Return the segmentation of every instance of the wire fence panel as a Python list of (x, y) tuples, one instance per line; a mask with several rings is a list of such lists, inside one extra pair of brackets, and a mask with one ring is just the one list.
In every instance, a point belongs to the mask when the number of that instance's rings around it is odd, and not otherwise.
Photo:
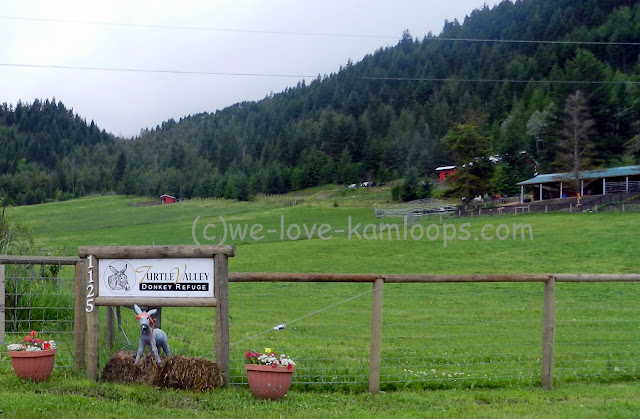
[(540, 382), (540, 360), (542, 340), (542, 284), (504, 284), (386, 284), (384, 293), (383, 330), (383, 354), (381, 388), (437, 388), (491, 386)]
[(296, 371), (293, 377), (293, 385), (298, 387), (367, 388), (372, 284), (314, 283), (231, 283), (229, 289), (230, 300), (231, 380), (232, 384), (246, 383), (246, 374), (244, 370), (244, 356), (247, 351), (260, 352), (269, 347), (276, 353), (285, 353), (296, 361)]
[[(36, 267), (31, 268), (17, 265), (7, 265), (5, 280), (5, 340), (6, 344), (19, 342), (31, 331), (35, 329), (44, 340), (56, 340), (58, 351), (56, 355), (56, 368), (71, 369), (73, 365), (74, 349), (74, 329), (73, 296), (74, 273), (73, 267), (58, 266)], [(10, 368), (10, 360), (7, 354), (7, 348), (5, 344), (0, 348), (0, 352), (2, 360), (0, 364), (2, 369)]]
[(640, 377), (640, 305), (640, 283), (566, 283), (558, 285), (556, 293), (554, 375), (557, 380), (598, 380), (602, 381), (636, 379)]

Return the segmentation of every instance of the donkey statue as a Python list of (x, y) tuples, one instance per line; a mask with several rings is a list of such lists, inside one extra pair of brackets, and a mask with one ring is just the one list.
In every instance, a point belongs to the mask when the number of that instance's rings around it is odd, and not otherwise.
[(171, 356), (166, 333), (160, 329), (155, 329), (153, 323), (151, 316), (156, 313), (157, 309), (154, 309), (147, 312), (142, 311), (138, 305), (134, 304), (133, 308), (137, 315), (135, 318), (139, 320), (140, 330), (140, 337), (138, 350), (134, 365), (138, 365), (144, 350), (145, 346), (149, 345), (156, 358), (156, 363), (160, 366), (162, 362), (158, 352), (158, 347), (162, 348), (166, 356)]

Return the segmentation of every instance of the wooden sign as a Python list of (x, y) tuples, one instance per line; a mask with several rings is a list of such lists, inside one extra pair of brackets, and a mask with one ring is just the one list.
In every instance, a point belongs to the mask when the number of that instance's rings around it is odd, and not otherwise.
[(100, 259), (98, 263), (99, 278), (98, 297), (148, 298), (152, 297), (163, 298), (209, 298), (214, 297), (214, 258), (172, 258), (170, 259)]

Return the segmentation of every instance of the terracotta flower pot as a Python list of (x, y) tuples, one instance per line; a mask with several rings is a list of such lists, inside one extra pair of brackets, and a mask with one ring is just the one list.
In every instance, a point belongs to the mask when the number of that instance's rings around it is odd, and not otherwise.
[(48, 349), (50, 350), (34, 351), (8, 351), (8, 355), (11, 357), (13, 369), (18, 377), (28, 379), (35, 381), (44, 381), (49, 378), (54, 366), (57, 349)]
[(295, 367), (290, 368), (284, 367), (275, 367), (263, 365), (245, 364), (245, 368), (247, 372), (247, 376), (249, 387), (253, 394), (260, 399), (277, 400), (281, 399), (289, 390), (292, 379), (293, 372), (295, 371)]

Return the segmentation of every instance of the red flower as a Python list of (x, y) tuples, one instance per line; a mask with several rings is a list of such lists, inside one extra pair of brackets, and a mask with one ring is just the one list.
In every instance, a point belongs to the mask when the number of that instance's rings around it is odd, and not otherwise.
[(31, 342), (34, 340), (29, 336), (27, 336), (23, 338), (23, 341), (27, 342)]
[(246, 359), (250, 359), (253, 355), (250, 351), (247, 351), (245, 357)]
[(44, 348), (45, 350), (49, 350), (51, 346), (49, 342), (45, 342), (44, 344)]
[(38, 338), (37, 340), (36, 338), (36, 343), (41, 344), (44, 342), (43, 340)]
[(293, 365), (292, 364), (288, 364), (287, 367), (287, 369), (291, 370), (293, 367)]
[(38, 332), (36, 331), (31, 331), (30, 334), (30, 336), (34, 337), (36, 336)]

